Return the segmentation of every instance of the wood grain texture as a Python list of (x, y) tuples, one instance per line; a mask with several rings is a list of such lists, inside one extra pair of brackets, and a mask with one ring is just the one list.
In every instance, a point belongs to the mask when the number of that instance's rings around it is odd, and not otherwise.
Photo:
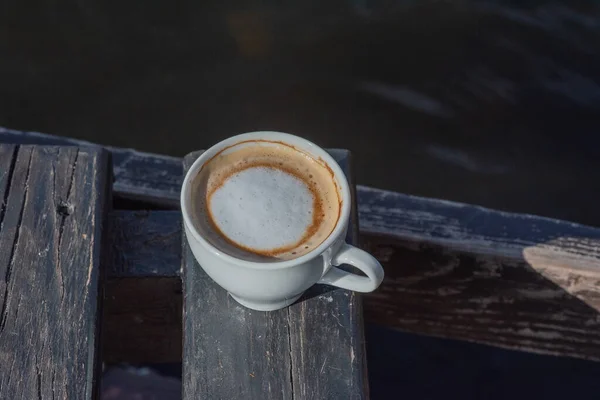
[[(104, 146), (104, 148), (112, 153), (114, 180), (113, 192), (116, 198), (138, 201), (161, 207), (172, 208), (177, 208), (183, 170), (180, 158), (141, 152), (132, 149)], [(12, 130), (0, 127), (0, 143), (31, 144), (47, 145), (80, 146), (90, 147), (99, 145), (85, 141), (34, 132), (27, 132)]]
[(440, 246), (400, 240), (384, 236), (363, 236), (364, 247), (375, 255), (384, 265), (386, 276), (380, 289), (365, 296), (365, 315), (368, 322), (411, 332), (483, 343), (513, 349), (596, 360), (600, 360), (600, 274), (582, 276), (577, 270), (562, 274), (556, 279), (549, 279), (526, 262), (498, 256), (485, 256), (450, 250)]
[[(519, 314), (523, 301), (538, 310), (538, 319), (551, 327), (550, 331), (540, 331), (528, 325), (533, 322), (519, 321), (521, 328), (515, 331), (508, 342), (494, 336), (484, 336), (453, 327), (454, 319), (448, 319), (437, 332), (402, 316), (406, 296), (400, 282), (387, 279), (380, 290), (367, 297), (366, 319), (401, 329), (536, 351), (590, 357), (571, 349), (550, 348), (545, 336), (557, 334), (570, 341), (569, 327), (574, 321), (556, 322), (555, 309), (564, 303), (567, 310), (575, 298), (598, 311), (598, 279), (600, 230), (572, 223), (534, 216), (502, 212), (469, 205), (423, 198), (358, 186), (359, 219), (362, 238), (368, 250), (373, 250), (386, 265), (386, 277), (393, 277), (396, 271), (405, 268), (401, 255), (411, 254), (414, 243), (422, 243), (424, 255), (442, 251), (460, 264), (493, 265), (498, 267), (484, 269), (464, 269), (463, 273), (472, 271), (469, 302), (477, 313), (485, 313), (490, 294), (495, 284), (502, 289), (505, 281), (493, 271), (498, 268), (526, 278), (523, 285), (532, 285), (532, 290), (516, 292), (521, 300), (512, 302), (504, 297), (498, 311), (506, 321)], [(144, 217), (122, 214), (114, 218), (116, 236), (127, 240), (114, 243), (115, 256), (111, 275), (120, 277), (135, 276), (174, 276), (180, 266), (177, 252), (161, 251), (182, 245), (178, 235), (164, 232), (180, 232), (180, 217), (152, 211)], [(159, 156), (145, 164), (127, 160), (127, 150), (111, 148), (115, 161), (119, 174), (115, 179), (115, 189), (125, 198), (144, 199), (145, 187), (152, 187), (150, 198), (158, 199), (158, 204), (168, 207), (176, 206), (182, 170), (179, 159)], [(12, 131), (0, 128), (0, 142), (81, 144), (85, 142), (42, 134)], [(413, 293), (415, 301), (431, 302), (433, 293), (456, 290), (450, 276), (440, 272), (439, 279), (425, 281), (432, 285), (432, 292), (423, 298)], [(543, 278), (545, 283), (552, 284), (550, 292), (544, 291), (538, 280), (531, 281), (535, 276)], [(435, 313), (429, 309), (420, 315), (419, 322), (434, 318)], [(149, 225), (148, 237), (136, 227), (137, 223)], [(590, 316), (577, 307), (579, 320), (588, 320)], [(155, 158), (154, 154), (134, 153), (141, 158)], [(141, 175), (142, 164), (153, 172)], [(595, 325), (591, 324), (587, 332), (594, 333)], [(8, 170), (5, 166), (0, 172), (4, 171), (4, 184)], [(393, 291), (399, 291), (398, 299), (391, 296)], [(571, 301), (556, 300), (566, 296)], [(385, 316), (378, 311), (387, 309)]]
[(480, 255), (499, 256), (549, 266), (588, 269), (593, 272), (600, 271), (600, 229), (569, 222), (525, 214), (518, 214), (499, 211), (477, 206), (434, 199), (430, 199), (359, 186), (359, 215), (361, 231), (373, 234), (386, 235), (402, 239), (440, 245), (448, 248)]
[[(212, 281), (197, 263), (186, 241), (183, 240), (184, 333), (183, 376), (183, 399), (209, 398), (220, 399), (246, 399), (250, 398), (273, 399), (293, 399), (290, 377), (291, 365), (290, 359), (288, 315), (287, 310), (283, 310), (267, 313), (246, 309), (230, 297), (227, 292)], [(184, 169), (188, 169), (201, 152), (191, 154), (184, 159)]]
[[(130, 204), (137, 208), (144, 203), (148, 206), (170, 209), (179, 209), (179, 196), (183, 175), (182, 158), (141, 152), (136, 150), (107, 146), (102, 146), (104, 148), (112, 153), (114, 177), (113, 192), (116, 200), (131, 200)], [(0, 127), (0, 143), (85, 146), (101, 146), (87, 141), (35, 132), (16, 131)], [(331, 149), (330, 154), (344, 158), (344, 150)]]
[(102, 296), (101, 283), (103, 247), (102, 232), (110, 203), (110, 166), (108, 154), (101, 149), (89, 149), (19, 146), (2, 147), (0, 163), (5, 163), (6, 154), (13, 153), (10, 169), (2, 171), (0, 181), (2, 208), (0, 223), (0, 356), (0, 399), (95, 399), (98, 362), (98, 348), (99, 310)]
[(136, 211), (114, 210), (110, 216), (111, 258), (108, 273), (113, 278), (123, 277), (128, 278), (138, 277), (142, 278), (155, 277), (179, 277), (181, 266), (181, 252), (176, 250), (181, 249), (181, 213), (177, 211)]
[[(362, 306), (362, 294), (324, 285), (316, 285), (309, 289), (302, 300), (289, 307), (290, 341), (292, 360), (292, 373), (294, 396), (299, 399), (368, 399), (368, 383), (364, 337), (364, 330)], [(347, 175), (349, 182), (353, 182), (351, 171), (350, 152), (340, 151), (332, 154)], [(353, 207), (346, 241), (351, 244), (356, 244), (358, 240), (357, 217), (354, 198)]]
[[(213, 398), (307, 399), (314, 398), (363, 398), (367, 397), (366, 368), (362, 319), (362, 308), (357, 295), (338, 289), (319, 287), (308, 293), (304, 299), (286, 309), (265, 313), (244, 308), (228, 296), (227, 292), (214, 283), (197, 264), (188, 245), (183, 242), (184, 319), (184, 342), (183, 375), (184, 399)], [(346, 151), (332, 151), (344, 168), (349, 161)], [(186, 168), (198, 157), (200, 153), (194, 153), (186, 157)], [(351, 236), (358, 232), (353, 226)]]
[[(599, 346), (591, 350), (579, 344), (583, 337), (589, 338), (591, 344), (595, 344), (598, 328), (594, 319), (600, 308), (600, 273), (595, 266), (598, 250), (593, 243), (600, 235), (600, 229), (528, 215), (512, 214), (461, 204), (420, 198), (359, 187), (360, 230), (363, 247), (374, 254), (385, 266), (386, 278), (381, 288), (365, 297), (365, 317), (367, 321), (403, 330), (479, 342), (529, 351), (596, 359)], [(506, 335), (482, 334), (495, 326), (486, 326), (482, 323), (492, 309), (496, 321), (506, 321), (512, 332)], [(161, 259), (161, 253), (152, 254), (152, 249), (142, 249), (144, 243), (153, 239), (140, 239), (140, 243), (121, 246), (134, 257), (138, 250), (149, 259)], [(165, 231), (172, 231), (175, 224), (180, 225), (180, 216), (164, 218), (151, 214), (147, 217), (166, 222)], [(469, 313), (479, 318), (480, 323), (464, 322)], [(178, 247), (181, 242), (177, 239), (165, 247)], [(535, 318), (526, 310), (535, 310)], [(122, 271), (123, 276), (136, 271)], [(563, 344), (551, 341), (553, 336)], [(415, 287), (406, 286), (415, 281)]]

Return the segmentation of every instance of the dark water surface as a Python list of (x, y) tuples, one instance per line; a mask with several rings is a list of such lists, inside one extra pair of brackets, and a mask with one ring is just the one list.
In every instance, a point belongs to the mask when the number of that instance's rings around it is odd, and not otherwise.
[(600, 9), (597, 2), (501, 1), (405, 1), (367, 0), (318, 2), (237, 1), (224, 6), (220, 2), (180, 1), (119, 2), (90, 0), (51, 2), (36, 0), (28, 2), (8, 1), (0, 5), (0, 126), (70, 136), (113, 145), (177, 155), (208, 146), (232, 134), (259, 129), (281, 130), (303, 135), (324, 146), (350, 148), (355, 154), (358, 183), (407, 193), (474, 203), (501, 209), (539, 214), (600, 226), (597, 198), (600, 191)]

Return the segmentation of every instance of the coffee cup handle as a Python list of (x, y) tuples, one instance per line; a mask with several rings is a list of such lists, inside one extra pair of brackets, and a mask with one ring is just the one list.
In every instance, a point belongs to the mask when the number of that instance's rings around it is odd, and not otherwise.
[[(373, 292), (381, 283), (384, 276), (384, 272), (380, 263), (369, 253), (351, 245), (344, 243), (338, 251), (332, 258), (331, 262), (332, 266), (321, 279), (318, 283), (336, 286), (345, 289), (360, 292)], [(348, 264), (357, 268), (363, 272), (366, 276), (361, 276), (335, 267), (343, 264)]]

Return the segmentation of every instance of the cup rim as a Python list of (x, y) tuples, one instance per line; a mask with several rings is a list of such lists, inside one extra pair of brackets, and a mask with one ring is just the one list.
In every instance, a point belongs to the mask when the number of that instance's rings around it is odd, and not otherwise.
[[(180, 205), (184, 223), (188, 231), (197, 242), (201, 244), (204, 248), (220, 258), (236, 265), (256, 269), (279, 269), (291, 267), (304, 263), (320, 255), (333, 245), (334, 243), (344, 232), (351, 208), (351, 195), (347, 178), (339, 165), (324, 149), (310, 141), (301, 137), (286, 133), (274, 131), (254, 131), (233, 136), (215, 144), (203, 153), (190, 167), (184, 178), (180, 195)], [(222, 149), (236, 144), (243, 141), (260, 140), (260, 139), (284, 142), (300, 148), (315, 157), (320, 157), (334, 173), (335, 178), (340, 190), (342, 201), (340, 216), (336, 225), (330, 234), (321, 244), (311, 251), (299, 257), (289, 260), (270, 262), (251, 261), (235, 257), (220, 250), (207, 241), (197, 230), (190, 217), (191, 183), (203, 165)]]

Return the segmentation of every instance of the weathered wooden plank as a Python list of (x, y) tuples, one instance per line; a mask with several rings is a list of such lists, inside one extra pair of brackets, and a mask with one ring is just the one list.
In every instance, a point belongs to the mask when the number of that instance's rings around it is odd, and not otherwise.
[[(365, 244), (374, 243), (372, 238), (376, 236), (376, 250), (380, 255), (380, 260), (385, 263), (389, 254), (400, 252), (412, 242), (421, 242), (434, 248), (438, 245), (448, 249), (448, 254), (461, 254), (461, 261), (471, 258), (504, 260), (500, 264), (521, 265), (514, 271), (531, 267), (563, 290), (597, 309), (597, 294), (596, 284), (600, 230), (567, 222), (527, 215), (500, 212), (473, 206), (431, 199), (427, 199), (358, 186), (359, 219), (363, 236), (375, 233)], [(159, 205), (170, 207), (176, 206), (181, 176), (180, 160), (176, 158), (157, 156), (135, 152), (138, 157), (152, 159), (145, 164), (134, 157), (128, 161), (127, 154), (123, 155), (121, 164), (115, 161), (116, 169), (120, 171), (113, 186), (123, 198), (156, 199)], [(158, 247), (166, 249), (181, 244), (178, 235), (158, 237), (158, 231), (149, 238), (137, 236), (134, 222), (126, 215), (121, 215), (121, 233), (133, 239), (129, 244), (115, 245), (116, 257), (125, 257), (126, 267), (117, 267), (120, 263), (114, 263), (113, 276), (143, 275), (158, 276), (174, 276), (178, 268), (167, 255), (177, 252), (154, 252), (154, 247), (145, 243), (159, 243)], [(24, 143), (60, 143), (77, 145), (85, 142), (42, 134), (11, 131), (0, 128), (0, 141)], [(367, 297), (367, 318), (406, 330), (435, 333), (421, 327), (417, 331), (391, 310), (388, 317), (382, 320), (380, 314), (372, 314), (373, 307), (379, 308), (377, 294), (396, 284), (384, 280), (383, 289)], [(523, 328), (512, 337), (510, 346), (545, 352), (547, 347), (541, 334)], [(537, 285), (537, 289), (522, 294), (540, 310), (550, 309), (544, 302), (555, 302), (545, 298)], [(160, 230), (162, 214), (151, 213), (146, 218), (153, 229)], [(166, 232), (180, 231), (180, 221), (165, 222)], [(508, 317), (519, 311), (506, 301), (501, 312)], [(470, 304), (486, 303), (477, 290), (472, 290)], [(466, 333), (445, 327), (449, 337), (465, 338)], [(441, 279), (435, 283), (441, 291), (447, 285), (452, 289), (452, 282)], [(111, 149), (116, 159), (129, 150)], [(378, 235), (394, 237), (387, 246)], [(474, 339), (500, 345), (499, 341), (479, 337)], [(540, 311), (539, 316), (553, 324), (547, 312)], [(492, 274), (485, 279), (492, 283), (500, 280)], [(145, 197), (145, 187), (151, 187), (153, 195)], [(402, 262), (392, 267), (388, 262), (386, 268), (403, 268)], [(155, 171), (145, 175), (142, 168)], [(483, 282), (473, 281), (474, 288)], [(388, 302), (401, 301), (389, 298)], [(133, 167), (129, 173), (128, 165)]]
[[(116, 200), (133, 200), (132, 205), (136, 208), (140, 208), (139, 203), (143, 205), (168, 209), (175, 209), (179, 207), (179, 197), (183, 175), (182, 158), (141, 152), (133, 149), (127, 149), (116, 147), (102, 146), (107, 150), (112, 153), (114, 177), (113, 192)], [(34, 132), (28, 132), (12, 130), (0, 127), (0, 143), (85, 146), (101, 146), (96, 144), (81, 140)], [(329, 149), (330, 153), (339, 154), (342, 158), (345, 150)]]
[(16, 160), (15, 154), (17, 147), (16, 145), (0, 145), (0, 192), (4, 195), (1, 199), (0, 208), (0, 227), (1, 227), (6, 209), (7, 195), (8, 193), (7, 188), (12, 178), (12, 175), (14, 171), (14, 164)]
[[(537, 352), (594, 358), (597, 351), (578, 345), (582, 334), (594, 344), (597, 340), (597, 327), (591, 318), (590, 309), (600, 310), (600, 272), (595, 268), (598, 251), (592, 241), (600, 235), (600, 229), (535, 216), (506, 213), (467, 205), (421, 198), (363, 188), (361, 193), (364, 204), (359, 203), (361, 236), (364, 247), (375, 255), (385, 265), (386, 278), (381, 288), (365, 297), (365, 316), (368, 321), (408, 331), (476, 341), (501, 346)], [(482, 334), (485, 325), (465, 323), (451, 315), (465, 315), (467, 305), (474, 318), (485, 321), (491, 309), (497, 321), (514, 321), (513, 325), (506, 326), (514, 331), (509, 335)], [(142, 251), (143, 243), (115, 246), (134, 255), (139, 249), (153, 265), (161, 265), (161, 255), (148, 249)], [(172, 226), (180, 223), (180, 217), (173, 215), (164, 219), (166, 226), (163, 231), (172, 231)], [(180, 241), (176, 238), (170, 245), (164, 244), (165, 248), (180, 246)], [(535, 319), (531, 319), (524, 309), (535, 310)], [(152, 212), (145, 218), (163, 220)], [(574, 333), (572, 326), (581, 326), (581, 333)], [(552, 338), (560, 338), (562, 343), (558, 348)], [(581, 238), (577, 240), (554, 240), (550, 238)], [(421, 282), (411, 289), (406, 282)], [(120, 276), (125, 276), (132, 271), (122, 271)]]
[(142, 278), (153, 277), (179, 277), (181, 266), (181, 252), (176, 250), (181, 249), (181, 213), (177, 211), (136, 211), (114, 210), (110, 216), (111, 262), (108, 266), (108, 275), (114, 278), (120, 277), (127, 278), (138, 277)]
[[(358, 186), (359, 219), (363, 235), (374, 234), (388, 235), (403, 241), (417, 241), (432, 245), (439, 245), (465, 254), (505, 258), (512, 262), (523, 262), (533, 267), (548, 279), (585, 302), (595, 306), (596, 291), (594, 285), (584, 282), (594, 282), (598, 260), (598, 246), (599, 230), (572, 223), (527, 215), (500, 212), (473, 206), (431, 199), (427, 199)], [(116, 276), (125, 277), (132, 273), (138, 276), (174, 276), (179, 266), (164, 258), (167, 254), (179, 260), (177, 252), (163, 251), (156, 255), (154, 246), (143, 243), (158, 243), (158, 247), (167, 248), (181, 245), (178, 235), (160, 237), (151, 233), (152, 238), (137, 237), (135, 226), (132, 220), (126, 223), (129, 217), (123, 214), (121, 227), (114, 228), (133, 239), (128, 244), (115, 245), (116, 257), (126, 261), (128, 266), (111, 271)], [(15, 136), (21, 135), (25, 141), (37, 142), (41, 140), (77, 144), (82, 142), (47, 135), (23, 133), (0, 129), (0, 140), (14, 140)], [(159, 197), (170, 198), (171, 205), (176, 203), (181, 177), (170, 179), (161, 180), (166, 186), (157, 185), (149, 179), (146, 184), (159, 188), (155, 194)], [(135, 188), (135, 180), (139, 174), (128, 174), (127, 164), (121, 170), (125, 174), (115, 180), (115, 185), (125, 197), (136, 197), (130, 193), (143, 193), (142, 189)], [(514, 339), (515, 347), (524, 347), (534, 351), (544, 351), (545, 345), (537, 342), (538, 336), (517, 335)], [(146, 217), (140, 219), (140, 223), (147, 223), (153, 229), (160, 230), (162, 214), (151, 213)], [(165, 222), (165, 232), (179, 232), (179, 217), (168, 216)], [(179, 174), (179, 159), (168, 157), (169, 169), (173, 175)], [(539, 309), (544, 309), (544, 296), (531, 292), (527, 296), (538, 303)], [(387, 324), (410, 330), (404, 324), (391, 322), (394, 318), (391, 312)], [(387, 251), (402, 247), (393, 239)], [(385, 247), (380, 243), (381, 260), (385, 262)], [(149, 169), (161, 164), (153, 161), (148, 163)], [(121, 178), (132, 183), (118, 186)], [(507, 316), (518, 310), (505, 309)], [(479, 299), (475, 295), (471, 302), (476, 305)], [(159, 172), (149, 175), (162, 179)], [(574, 285), (568, 283), (575, 281), (585, 284)], [(437, 283), (443, 288), (444, 280)], [(451, 337), (461, 338), (462, 333)], [(142, 157), (154, 157), (143, 153)], [(367, 305), (371, 298), (371, 294), (367, 299)], [(399, 265), (393, 268), (403, 268)]]
[[(526, 263), (502, 257), (477, 255), (449, 250), (440, 246), (404, 241), (383, 236), (363, 236), (365, 248), (375, 254), (385, 267), (386, 277), (378, 290), (365, 296), (365, 315), (369, 322), (410, 332), (490, 344), (506, 348), (589, 359), (600, 360), (600, 275), (583, 276), (574, 271), (558, 280), (550, 280)], [(577, 295), (583, 297), (585, 301), (580, 300)]]
[[(368, 379), (367, 375), (362, 304), (362, 294), (341, 289), (322, 285), (314, 285), (305, 295), (303, 300), (289, 307), (290, 343), (292, 358), (292, 376), (295, 399), (368, 399)], [(357, 217), (354, 197), (353, 208), (346, 241), (351, 244), (356, 244), (358, 240)], [(333, 155), (347, 175), (349, 182), (353, 182), (350, 153), (341, 152)]]
[[(600, 229), (579, 224), (531, 215), (504, 212), (471, 205), (406, 195), (362, 186), (357, 186), (359, 221), (361, 234), (389, 236), (405, 240), (439, 245), (447, 248), (474, 254), (495, 256), (524, 261), (548, 268), (574, 268), (595, 273), (600, 269)], [(159, 247), (166, 249), (179, 243), (180, 218), (177, 213), (165, 212), (141, 213), (139, 218), (125, 211), (120, 211), (113, 220), (119, 226), (114, 229), (133, 235), (140, 234), (139, 238), (130, 237), (132, 243), (122, 242), (116, 247), (117, 254), (121, 248), (123, 253), (117, 257), (134, 260), (142, 256), (145, 268), (138, 263), (130, 269), (125, 267), (122, 274), (127, 277), (132, 273), (144, 275), (158, 269), (165, 260), (158, 262), (152, 246), (145, 246), (137, 241), (148, 241), (148, 245), (159, 243)], [(135, 228), (136, 224), (147, 224), (148, 229), (157, 230), (157, 234), (150, 232), (147, 239), (143, 230)], [(174, 267), (157, 271), (158, 277), (173, 273)], [(336, 151), (332, 149), (332, 154), (337, 158)], [(119, 276), (120, 271), (113, 271)]]
[(96, 396), (96, 381), (99, 364), (98, 351), (99, 308), (101, 301), (102, 230), (110, 201), (110, 166), (108, 154), (101, 149), (89, 149), (21, 146), (13, 148), (14, 157), (7, 178), (3, 173), (3, 210), (0, 222), (0, 354), (0, 399), (65, 398), (90, 399)]
[[(239, 305), (221, 288), (212, 281), (197, 264), (185, 241), (183, 266), (184, 278), (184, 339), (183, 372), (184, 398), (262, 398), (285, 399), (318, 398), (365, 398), (367, 394), (366, 368), (362, 319), (362, 308), (357, 295), (343, 290), (320, 287), (308, 292), (305, 300), (286, 309), (267, 313), (250, 310)], [(346, 151), (334, 151), (333, 154), (346, 170), (349, 165), (349, 157)], [(198, 152), (185, 158), (188, 166), (199, 156)], [(349, 233), (354, 236), (357, 231), (354, 226)]]
[(498, 256), (525, 261), (538, 265), (590, 269), (594, 271), (600, 270), (600, 229), (569, 222), (525, 214), (518, 214), (499, 211), (477, 206), (434, 199), (429, 199), (365, 187), (359, 187), (359, 215), (361, 231), (375, 234), (388, 235), (402, 239), (441, 245), (447, 248), (482, 255)]
[[(183, 363), (183, 399), (209, 398), (238, 399), (254, 398), (269, 399), (294, 399), (290, 378), (291, 364), (290, 357), (288, 315), (287, 310), (280, 310), (268, 313), (255, 311), (242, 307), (221, 288), (211, 280), (197, 263), (185, 239), (183, 245), (183, 273), (184, 305), (183, 324), (184, 328)], [(185, 157), (184, 166), (186, 170), (202, 152), (196, 152)]]
[[(135, 150), (108, 146), (103, 147), (112, 153), (114, 180), (113, 190), (115, 197), (125, 199), (132, 200), (167, 208), (177, 208), (183, 170), (180, 158), (141, 152)], [(86, 141), (34, 132), (26, 132), (11, 130), (0, 127), (0, 143), (30, 144), (74, 146), (99, 146)]]

